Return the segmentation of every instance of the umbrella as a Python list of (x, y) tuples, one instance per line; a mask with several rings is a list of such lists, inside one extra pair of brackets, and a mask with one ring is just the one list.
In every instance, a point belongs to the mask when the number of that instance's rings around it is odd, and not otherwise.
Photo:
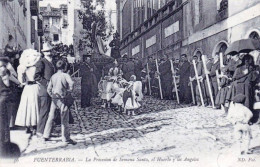
[(234, 42), (229, 46), (225, 52), (226, 55), (234, 55), (240, 53), (248, 53), (254, 50), (256, 50), (260, 49), (260, 42), (258, 40), (250, 39), (241, 39), (243, 40), (239, 40)]

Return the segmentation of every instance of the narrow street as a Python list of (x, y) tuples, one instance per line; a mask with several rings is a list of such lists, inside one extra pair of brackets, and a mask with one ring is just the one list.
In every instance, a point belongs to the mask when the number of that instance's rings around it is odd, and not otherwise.
[[(98, 162), (106, 163), (115, 158), (120, 162), (137, 162), (142, 161), (146, 162), (154, 160), (159, 163), (166, 163), (172, 162), (175, 158), (177, 165), (192, 164), (197, 165), (207, 163), (211, 166), (216, 166), (220, 163), (224, 163), (228, 155), (228, 163), (235, 164), (238, 160), (232, 145), (233, 138), (232, 136), (233, 128), (226, 120), (222, 111), (209, 108), (182, 106), (178, 105), (173, 101), (168, 101), (160, 100), (149, 97), (145, 97), (140, 113), (136, 116), (130, 116), (124, 115), (110, 109), (103, 109), (100, 105), (100, 101), (97, 99), (93, 100), (93, 106), (85, 110), (79, 109), (78, 110), (72, 109), (72, 114), (74, 118), (74, 122), (71, 126), (72, 139), (77, 141), (77, 145), (63, 146), (60, 138), (56, 137), (45, 143), (40, 142), (36, 137), (32, 137), (26, 149), (19, 160), (20, 163), (45, 162), (53, 161), (45, 158), (68, 158), (67, 161), (71, 161), (79, 163)], [(252, 126), (253, 137), (250, 148), (254, 148), (253, 154), (247, 156), (260, 162), (260, 147), (260, 141), (255, 140), (260, 136), (260, 129), (259, 125)], [(54, 129), (54, 134), (59, 134), (60, 130), (60, 125)], [(181, 162), (176, 161), (181, 158)], [(250, 165), (255, 165), (255, 162)]]

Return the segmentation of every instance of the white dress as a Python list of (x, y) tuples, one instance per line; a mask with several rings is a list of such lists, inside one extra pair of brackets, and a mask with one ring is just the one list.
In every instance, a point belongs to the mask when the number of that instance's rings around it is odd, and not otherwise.
[[(27, 84), (28, 81), (34, 82), (34, 77), (36, 69), (36, 67), (35, 66), (27, 67), (26, 70), (21, 70), (21, 68), (19, 65), (18, 70), (18, 76), (19, 80), (21, 83), (25, 83), (25, 86), (22, 93), (21, 100), (19, 106), (15, 123), (15, 125), (28, 127), (31, 126), (36, 126), (39, 118), (39, 101), (38, 97), (39, 93), (39, 85), (37, 84)], [(21, 72), (24, 71), (26, 72)]]

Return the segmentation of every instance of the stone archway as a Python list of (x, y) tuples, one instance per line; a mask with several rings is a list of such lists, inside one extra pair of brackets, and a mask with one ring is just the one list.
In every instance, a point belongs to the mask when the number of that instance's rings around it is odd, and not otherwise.
[(201, 59), (202, 54), (203, 55), (202, 49), (200, 48), (198, 48), (194, 51), (193, 56), (197, 55), (195, 56), (197, 56), (200, 61)]
[(215, 56), (216, 53), (218, 52), (223, 53), (223, 56), (225, 52), (229, 45), (228, 42), (227, 42), (223, 40), (223, 41), (218, 42), (215, 46), (212, 53), (212, 57)]

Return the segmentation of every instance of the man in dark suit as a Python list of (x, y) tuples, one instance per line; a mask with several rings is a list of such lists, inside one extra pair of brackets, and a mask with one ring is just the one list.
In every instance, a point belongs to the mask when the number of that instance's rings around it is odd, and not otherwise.
[(44, 58), (37, 62), (36, 66), (35, 81), (40, 85), (39, 96), (40, 100), (40, 104), (39, 121), (37, 127), (37, 134), (39, 137), (43, 134), (46, 123), (50, 109), (51, 99), (48, 94), (47, 92), (47, 88), (48, 82), (49, 82), (51, 77), (55, 72), (55, 68), (52, 62), (52, 56), (51, 52), (52, 48), (49, 43), (45, 43), (43, 46), (43, 50), (42, 51), (44, 54)]
[(81, 108), (91, 107), (91, 100), (94, 95), (95, 97), (95, 95), (97, 91), (97, 81), (95, 73), (97, 71), (97, 67), (91, 61), (91, 55), (83, 55), (83, 61), (80, 66), (81, 85)]
[(180, 85), (179, 88), (180, 102), (185, 104), (189, 104), (191, 101), (191, 90), (189, 86), (188, 85), (190, 81), (189, 82), (190, 72), (190, 68), (191, 68), (190, 64), (187, 59), (187, 55), (183, 54), (185, 55), (181, 55), (181, 62), (179, 66), (180, 83), (178, 84)]
[(172, 100), (173, 98), (172, 89), (173, 91), (173, 80), (171, 68), (171, 64), (169, 59), (167, 55), (164, 55), (163, 58), (163, 62), (159, 65), (159, 69), (161, 81), (162, 88), (163, 98), (167, 100)]
[(135, 64), (133, 60), (133, 57), (129, 56), (127, 62), (125, 64), (124, 63), (122, 68), (124, 80), (125, 79), (128, 81), (130, 81), (130, 77), (133, 75), (135, 75)]

